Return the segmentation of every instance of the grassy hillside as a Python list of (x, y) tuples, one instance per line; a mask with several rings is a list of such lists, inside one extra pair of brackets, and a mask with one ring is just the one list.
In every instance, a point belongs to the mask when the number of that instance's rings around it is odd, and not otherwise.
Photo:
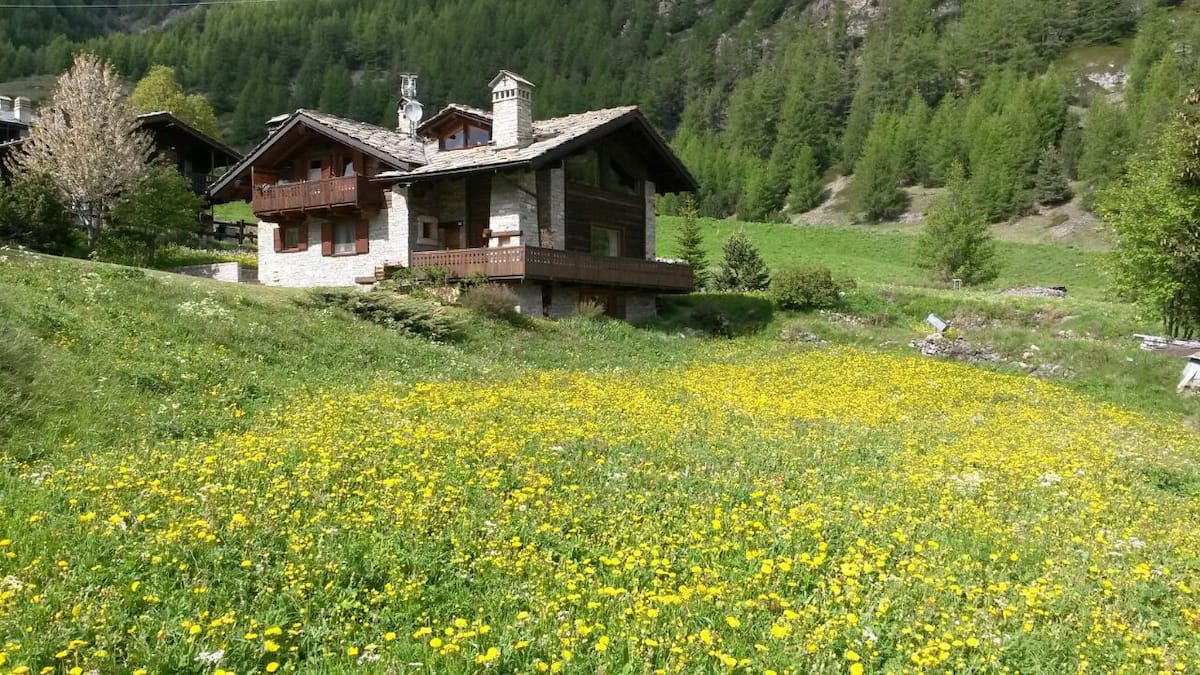
[[(771, 223), (747, 223), (725, 220), (704, 219), (703, 224), (709, 260), (714, 266), (720, 259), (720, 246), (734, 232), (742, 229), (759, 249), (767, 263), (772, 267), (822, 264), (860, 281), (918, 286), (928, 283), (928, 276), (916, 267), (915, 232), (914, 228), (890, 228), (886, 226), (805, 226)], [(1001, 275), (992, 286), (1003, 288), (1032, 285), (1049, 286), (1067, 286), (1072, 295), (1088, 299), (1100, 299), (1106, 296), (1106, 283), (1103, 275), (1101, 255), (1052, 245), (1027, 245), (1000, 241)], [(675, 238), (679, 222), (677, 218), (665, 217), (658, 220), (659, 255), (670, 257), (674, 254)]]
[[(1200, 457), (1181, 415), (1197, 413), (1155, 381), (1166, 362), (1117, 337), (1134, 323), (1127, 308), (1094, 300), (1049, 301), (895, 286), (857, 291), (843, 314), (779, 315), (759, 297), (696, 296), (670, 301), (660, 322), (645, 328), (579, 319), (514, 327), (463, 316), (466, 334), (440, 345), (307, 304), (303, 292), (232, 285), (2, 250), (0, 265), (0, 430), (10, 435), (0, 465), (0, 668), (118, 672), (637, 672), (647, 665), (677, 672), (885, 672), (905, 668), (1058, 673), (1086, 662), (1101, 671), (1200, 664), (1193, 590), (1199, 556)], [(1095, 371), (1046, 382), (999, 363), (981, 369), (917, 356), (902, 342), (920, 334), (923, 311), (959, 311), (969, 339), (1038, 340), (1050, 354), (1078, 353)], [(882, 274), (889, 249), (865, 244), (845, 259)], [(682, 337), (717, 323), (740, 338)], [(1123, 397), (1152, 416), (1104, 403)], [(795, 339), (805, 330), (838, 346)]]

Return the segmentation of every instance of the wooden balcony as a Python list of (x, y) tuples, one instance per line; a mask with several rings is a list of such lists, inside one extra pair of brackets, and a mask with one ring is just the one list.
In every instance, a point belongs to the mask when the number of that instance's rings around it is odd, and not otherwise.
[(349, 208), (377, 207), (381, 200), (381, 189), (363, 176), (349, 176), (316, 181), (261, 185), (255, 188), (252, 203), (254, 212), (261, 217), (284, 214), (301, 214), (305, 212)]
[(545, 281), (655, 290), (665, 293), (687, 293), (693, 290), (692, 272), (689, 266), (630, 258), (597, 256), (584, 253), (528, 246), (481, 248), (418, 252), (412, 253), (411, 264), (412, 269), (440, 267), (448, 270), (452, 278), (463, 278), (480, 272), (495, 280), (520, 280)]

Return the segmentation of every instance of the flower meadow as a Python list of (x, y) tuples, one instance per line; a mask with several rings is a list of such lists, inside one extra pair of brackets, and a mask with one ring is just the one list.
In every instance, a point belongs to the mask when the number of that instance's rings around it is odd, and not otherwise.
[(1146, 419), (1043, 382), (941, 362), (838, 349), (640, 372), (542, 373), (499, 382), (444, 382), (307, 396), (259, 421), (253, 430), (205, 442), (94, 450), (44, 465), (5, 464), (0, 475), (0, 673), (477, 672), (838, 672), (1194, 672), (1200, 669), (1200, 443), (1184, 429)]

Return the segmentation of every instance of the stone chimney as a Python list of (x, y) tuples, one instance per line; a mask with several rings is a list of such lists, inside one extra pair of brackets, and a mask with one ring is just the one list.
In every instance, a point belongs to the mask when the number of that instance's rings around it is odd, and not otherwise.
[(12, 98), (7, 96), (0, 96), (0, 115), (8, 116), (12, 116), (14, 103)]
[(18, 97), (14, 99), (13, 112), (18, 121), (29, 126), (32, 122), (33, 107), (31, 99), (24, 97)]
[(507, 147), (518, 146), (531, 140), (533, 135), (532, 102), (532, 92), (534, 85), (519, 75), (507, 70), (501, 70), (491, 82), (493, 110), (492, 144), (496, 147)]

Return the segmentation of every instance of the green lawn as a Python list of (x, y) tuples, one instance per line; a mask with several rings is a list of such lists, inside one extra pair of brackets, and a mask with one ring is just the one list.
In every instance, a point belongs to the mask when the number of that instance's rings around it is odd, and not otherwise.
[[(825, 265), (838, 274), (852, 277), (861, 282), (920, 286), (929, 284), (928, 275), (916, 267), (916, 237), (912, 230), (901, 231), (882, 226), (812, 226), (703, 219), (702, 224), (710, 266), (719, 264), (721, 244), (734, 232), (742, 229), (758, 248), (769, 266), (776, 268), (790, 266)], [(988, 289), (1031, 285), (1068, 287), (1072, 296), (1099, 300), (1107, 295), (1101, 255), (1050, 245), (1033, 245), (998, 242), (1002, 274)], [(675, 256), (675, 240), (679, 218), (661, 217), (658, 222), (659, 256)]]

